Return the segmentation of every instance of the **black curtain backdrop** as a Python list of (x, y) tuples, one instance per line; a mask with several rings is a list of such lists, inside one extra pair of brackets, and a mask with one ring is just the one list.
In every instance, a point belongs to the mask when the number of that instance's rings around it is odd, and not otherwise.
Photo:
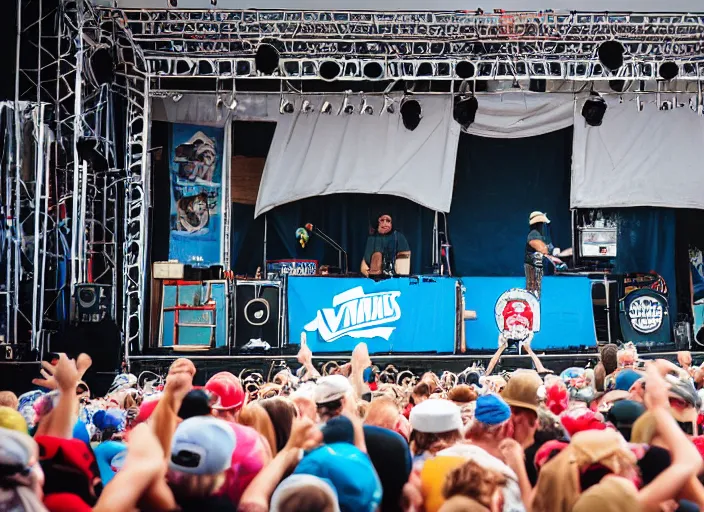
[(572, 127), (536, 137), (513, 139), (495, 139), (462, 134), (459, 141), (453, 198), (448, 220), (455, 274), (467, 276), (519, 276), (524, 274), (523, 262), (526, 239), (529, 230), (528, 219), (532, 211), (539, 210), (547, 213), (552, 222), (550, 226), (553, 242), (557, 247), (566, 248), (571, 246), (570, 177), (573, 132)]
[[(349, 271), (358, 273), (370, 227), (378, 210), (383, 207), (392, 213), (394, 226), (407, 237), (412, 251), (412, 273), (429, 273), (432, 260), (432, 244), (434, 212), (405, 199), (386, 195), (348, 194), (336, 194), (306, 199), (283, 205), (265, 214), (268, 222), (267, 243), (267, 260), (298, 258), (318, 260), (319, 264), (338, 265), (338, 252), (313, 234), (306, 248), (301, 247), (295, 237), (296, 229), (308, 223), (312, 223), (340, 244), (349, 253)], [(238, 274), (253, 274), (263, 261), (264, 215), (252, 220), (253, 206), (233, 205), (232, 255), (233, 269)]]

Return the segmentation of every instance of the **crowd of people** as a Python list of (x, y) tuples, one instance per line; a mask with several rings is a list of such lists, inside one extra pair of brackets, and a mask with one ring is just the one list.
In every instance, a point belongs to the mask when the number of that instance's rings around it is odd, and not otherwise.
[(570, 368), (559, 375), (523, 369), (495, 376), (474, 365), (459, 374), (429, 372), (418, 376), (389, 367), (381, 370), (373, 365), (364, 342), (359, 344), (347, 364), (316, 368), (311, 352), (304, 344), (298, 354), (299, 370), (282, 369), (268, 379), (251, 375), (242, 379), (226, 371), (213, 375), (202, 388), (192, 385), (196, 367), (189, 359), (176, 359), (165, 378), (119, 374), (106, 397), (93, 397), (82, 378), (92, 361), (84, 353), (73, 361), (63, 354), (53, 363), (44, 363), (35, 390), (19, 397), (8, 391), (0, 392), (0, 512), (126, 511), (353, 512), (397, 511), (436, 512), (470, 511), (598, 512), (699, 510), (704, 504), (703, 468), (704, 440), (700, 411), (704, 369), (693, 366), (690, 353), (679, 353), (678, 365), (665, 360), (641, 361), (633, 346), (602, 346), (599, 361), (594, 368)]

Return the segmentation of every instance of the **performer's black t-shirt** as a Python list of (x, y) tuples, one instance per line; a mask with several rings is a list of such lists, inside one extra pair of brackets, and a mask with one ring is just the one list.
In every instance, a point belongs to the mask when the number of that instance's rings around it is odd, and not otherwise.
[(410, 252), (410, 247), (407, 240), (403, 234), (398, 231), (393, 231), (386, 235), (375, 234), (368, 237), (364, 255), (364, 260), (368, 266), (371, 264), (371, 257), (373, 253), (378, 252), (382, 253), (384, 262), (389, 262), (394, 263), (399, 252)]
[(537, 229), (533, 229), (528, 233), (525, 249), (524, 263), (532, 265), (534, 263), (533, 256), (534, 253), (537, 252), (532, 246), (531, 248), (530, 242), (535, 240), (539, 240), (549, 246), (551, 243), (550, 239), (542, 234)]

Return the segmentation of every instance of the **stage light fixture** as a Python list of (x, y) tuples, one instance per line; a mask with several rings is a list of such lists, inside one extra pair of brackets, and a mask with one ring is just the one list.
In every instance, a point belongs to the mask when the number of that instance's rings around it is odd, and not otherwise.
[(374, 109), (372, 105), (368, 103), (366, 97), (363, 97), (363, 99), (360, 111), (360, 115), (366, 114), (369, 115), (373, 115), (374, 113)]
[(291, 114), (294, 112), (295, 108), (294, 104), (286, 99), (287, 98), (282, 97), (281, 99), (280, 108), (279, 110), (281, 114)]
[(400, 112), (404, 126), (410, 131), (416, 130), (422, 119), (422, 109), (420, 103), (414, 99), (406, 97), (401, 101)]
[(261, 43), (257, 49), (255, 57), (255, 63), (257, 71), (258, 71), (265, 75), (271, 75), (278, 69), (280, 57), (276, 48), (270, 44), (266, 43)]
[(609, 83), (610, 88), (615, 92), (623, 92), (628, 88), (625, 80), (616, 79), (614, 80), (610, 80)]
[(384, 111), (389, 114), (394, 114), (395, 112), (395, 106), (394, 101), (391, 97), (387, 96), (384, 96), (384, 106), (382, 112), (383, 113)]
[(604, 67), (610, 71), (617, 71), (623, 65), (624, 59), (624, 47), (620, 42), (613, 40), (606, 41), (600, 45), (597, 51), (598, 57), (599, 60)]
[(460, 96), (455, 97), (455, 104), (453, 110), (453, 119), (464, 128), (468, 128), (475, 120), (478, 107), (478, 101), (474, 95), (466, 97)]
[(607, 105), (604, 99), (597, 93), (592, 92), (589, 98), (585, 102), (582, 109), (582, 115), (589, 126), (599, 126), (602, 124), (603, 118), (607, 109)]
[(310, 101), (308, 100), (304, 100), (302, 104), (301, 111), (301, 112), (306, 114), (311, 113), (312, 113), (314, 109)]
[(658, 73), (661, 78), (668, 81), (673, 79), (677, 77), (679, 73), (679, 66), (675, 62), (667, 61), (669, 62), (664, 62), (659, 66)]
[(342, 68), (340, 64), (336, 61), (326, 61), (321, 63), (319, 69), (319, 74), (322, 79), (326, 81), (332, 81), (338, 78), (342, 72)]
[(471, 62), (465, 61), (459, 61), (455, 66), (455, 73), (457, 77), (461, 79), (465, 79), (472, 78), (475, 74), (475, 66)]
[(178, 0), (168, 0), (167, 3), (167, 5), (174, 8), (178, 7)]
[(210, 0), (211, 5), (213, 6), (217, 6), (217, 0)]
[(323, 106), (321, 108), (321, 113), (324, 114), (328, 114), (328, 115), (332, 113), (332, 105), (329, 101), (325, 101), (323, 104)]
[(183, 94), (179, 93), (175, 93), (172, 95), (172, 99), (174, 103), (176, 103), (180, 101), (183, 97)]
[(238, 105), (238, 101), (235, 96), (234, 94), (233, 94), (230, 101), (228, 105), (228, 107), (231, 111), (235, 111), (236, 110)]
[(371, 79), (377, 80), (383, 78), (384, 73), (384, 69), (382, 65), (378, 62), (372, 61), (364, 64), (363, 69), (363, 73), (366, 78)]

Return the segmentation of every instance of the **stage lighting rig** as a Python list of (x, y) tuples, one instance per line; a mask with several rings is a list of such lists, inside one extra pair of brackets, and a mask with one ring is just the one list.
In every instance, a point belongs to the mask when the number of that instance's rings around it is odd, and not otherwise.
[(321, 113), (324, 114), (328, 114), (328, 115), (332, 113), (332, 105), (329, 101), (325, 101), (322, 106), (321, 109)]
[(280, 57), (277, 49), (269, 43), (263, 43), (258, 46), (255, 58), (255, 63), (257, 71), (258, 71), (264, 75), (272, 75), (278, 69)]
[(382, 112), (382, 113), (385, 112), (389, 114), (394, 114), (395, 112), (395, 104), (394, 99), (388, 96), (384, 96), (384, 106)]
[(319, 70), (319, 74), (322, 79), (326, 81), (332, 81), (338, 78), (342, 72), (342, 68), (337, 61), (325, 61), (320, 64)]
[(468, 96), (457, 96), (455, 99), (455, 104), (453, 110), (453, 117), (456, 122), (466, 129), (475, 121), (476, 113), (478, 109), (478, 101), (474, 95)]
[(374, 115), (374, 109), (372, 105), (368, 103), (366, 97), (363, 97), (362, 104), (360, 111), (360, 114)]
[(664, 80), (669, 81), (675, 78), (679, 75), (679, 66), (674, 62), (669, 61), (661, 63), (658, 70), (659, 76)]
[(610, 71), (614, 72), (621, 68), (624, 62), (624, 53), (625, 49), (621, 43), (615, 40), (610, 40), (602, 43), (598, 48), (597, 52), (599, 60), (604, 67)]
[(355, 109), (354, 105), (351, 104), (349, 100), (348, 94), (345, 94), (344, 100), (338, 112), (338, 116), (342, 113), (349, 115), (353, 114)]
[(293, 114), (295, 110), (295, 108), (294, 104), (282, 96), (280, 104), (280, 108), (279, 110), (281, 114)]
[(582, 115), (589, 126), (599, 126), (602, 124), (603, 118), (607, 109), (607, 105), (604, 99), (598, 93), (592, 92), (585, 102), (582, 109)]
[(420, 103), (416, 100), (410, 97), (404, 97), (400, 106), (400, 112), (404, 126), (410, 131), (416, 130), (422, 119), (422, 109)]
[(308, 100), (304, 100), (302, 104), (301, 111), (302, 113), (307, 114), (311, 113), (315, 110), (314, 109), (310, 101)]

